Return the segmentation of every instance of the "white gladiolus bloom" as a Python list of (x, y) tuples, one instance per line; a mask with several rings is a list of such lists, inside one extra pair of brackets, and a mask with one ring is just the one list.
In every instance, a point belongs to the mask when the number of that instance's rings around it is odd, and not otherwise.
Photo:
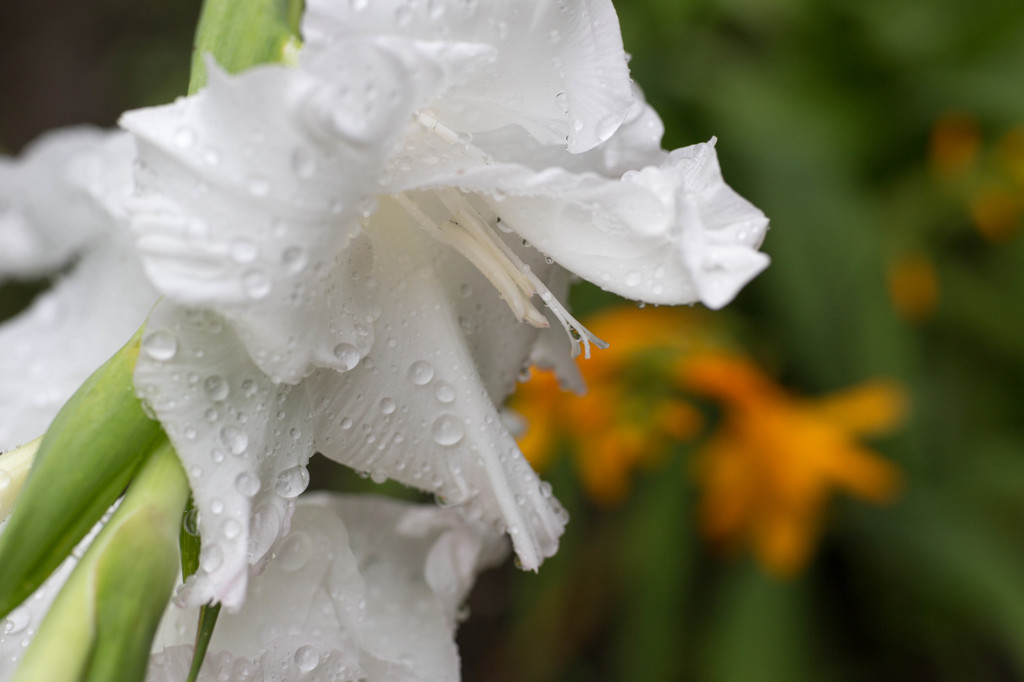
[[(307, 41), (296, 66), (260, 66), (233, 78), (211, 66), (208, 88), (168, 106), (130, 112), (121, 121), (137, 140), (140, 159), (133, 222), (146, 272), (166, 299), (149, 320), (135, 384), (162, 422), (185, 465), (202, 519), (203, 567), (181, 596), (191, 605), (217, 600), (232, 610), (242, 606), (249, 571), (287, 529), (293, 499), (307, 485), (306, 462), (315, 450), (381, 480), (390, 478), (433, 492), (468, 515), (509, 532), (521, 565), (532, 570), (556, 550), (566, 515), (523, 458), (496, 411), (529, 358), (568, 368), (569, 351), (599, 343), (561, 305), (569, 271), (632, 299), (668, 304), (701, 301), (719, 308), (768, 263), (757, 250), (768, 223), (762, 214), (723, 183), (712, 142), (666, 153), (660, 149), (661, 123), (630, 84), (615, 12), (606, 0), (401, 3), (309, 1), (303, 29)], [(563, 327), (570, 338), (556, 355), (548, 326)]]
[[(206, 682), (242, 682), (257, 679), (273, 679), (288, 682), (317, 679), (377, 682), (453, 682), (459, 679), (459, 659), (454, 640), (460, 609), (478, 573), (507, 556), (507, 545), (501, 537), (480, 523), (468, 522), (452, 510), (424, 507), (379, 498), (317, 494), (302, 497), (294, 513), (291, 532), (280, 541), (264, 571), (251, 579), (248, 600), (240, 613), (220, 615), (199, 679)], [(76, 564), (72, 557), (28, 600), (0, 623), (0, 681), (9, 679), (54, 597)], [(179, 682), (186, 678), (191, 662), (198, 611), (170, 606), (155, 640), (147, 678), (148, 682)]]
[[(251, 579), (246, 604), (238, 614), (221, 614), (199, 679), (209, 681), (271, 679), (289, 682), (326, 679), (357, 682), (454, 682), (460, 679), (459, 656), (453, 639), (462, 606), (479, 572), (507, 557), (507, 544), (498, 534), (479, 523), (468, 522), (452, 510), (424, 507), (375, 497), (314, 494), (299, 499), (290, 533), (281, 540), (265, 570)], [(197, 615), (196, 609), (170, 608), (155, 641), (147, 682), (179, 682), (190, 666)]]
[(60, 276), (52, 289), (40, 295), (26, 310), (0, 326), (0, 451), (38, 437), (81, 383), (132, 336), (158, 297), (144, 275), (127, 228), (122, 204), (132, 187), (131, 167), (135, 154), (133, 140), (125, 133), (111, 133), (83, 127), (52, 132), (31, 145), (18, 160), (0, 159), (0, 281), (49, 275), (73, 263), (67, 273)]

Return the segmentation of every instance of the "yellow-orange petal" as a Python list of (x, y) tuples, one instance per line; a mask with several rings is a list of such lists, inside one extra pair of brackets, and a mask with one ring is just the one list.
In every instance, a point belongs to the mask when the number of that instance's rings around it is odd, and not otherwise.
[(812, 411), (825, 420), (843, 429), (855, 434), (876, 435), (888, 432), (900, 424), (906, 416), (908, 399), (905, 389), (896, 381), (880, 379), (863, 383), (855, 387), (833, 393), (818, 399), (811, 404)]

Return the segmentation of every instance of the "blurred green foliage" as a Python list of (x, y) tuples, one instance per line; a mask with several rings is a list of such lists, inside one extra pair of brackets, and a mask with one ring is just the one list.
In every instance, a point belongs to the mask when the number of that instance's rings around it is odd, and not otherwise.
[[(696, 521), (697, 490), (689, 474), (690, 446), (681, 445), (661, 470), (641, 475), (629, 503), (612, 511), (596, 508), (584, 495), (567, 456), (545, 474), (573, 517), (559, 553), (534, 576), (509, 567), (484, 575), (471, 601), (472, 617), (459, 633), (468, 681), (679, 680), (722, 682), (829, 680), (994, 681), (1024, 679), (1024, 244), (1017, 220), (1000, 239), (987, 238), (973, 223), (972, 203), (1001, 170), (999, 146), (1024, 120), (1024, 3), (991, 0), (618, 0), (617, 5), (634, 77), (665, 121), (669, 149), (716, 137), (726, 180), (770, 216), (773, 225), (764, 247), (774, 263), (719, 317), (752, 355), (796, 393), (815, 395), (881, 376), (898, 379), (911, 391), (912, 415), (904, 429), (876, 447), (903, 468), (907, 488), (899, 503), (881, 507), (837, 499), (814, 561), (796, 580), (768, 576), (748, 558), (719, 556), (700, 539)], [(14, 150), (46, 128), (85, 119), (111, 126), (122, 109), (168, 100), (184, 92), (198, 2), (105, 0), (87, 5), (61, 1), (67, 13), (10, 2), (0, 9), (0, 143)], [(964, 173), (942, 174), (933, 159), (937, 125), (953, 113), (977, 129), (977, 150)], [(937, 298), (919, 315), (901, 314), (890, 290), (893, 272), (910, 255), (933, 270)], [(321, 462), (313, 472), (321, 484), (362, 490), (376, 485)], [(588, 313), (608, 303), (609, 297), (588, 288), (575, 292), (576, 308)]]

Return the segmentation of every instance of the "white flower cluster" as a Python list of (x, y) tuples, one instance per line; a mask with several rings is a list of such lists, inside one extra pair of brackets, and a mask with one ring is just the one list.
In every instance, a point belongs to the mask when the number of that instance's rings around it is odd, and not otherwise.
[[(307, 0), (297, 64), (260, 66), (230, 77), (210, 61), (208, 87), (170, 105), (125, 113), (120, 134), (74, 131), (52, 136), (0, 169), (0, 278), (39, 274), (75, 261), (73, 269), (25, 313), (0, 327), (0, 448), (39, 435), (64, 399), (149, 316), (135, 377), (137, 393), (160, 421), (184, 464), (198, 510), (203, 549), (199, 571), (177, 596), (182, 607), (218, 601), (228, 609), (206, 664), (211, 679), (255, 679), (263, 667), (291, 680), (327, 667), (337, 679), (458, 679), (457, 659), (451, 639), (456, 609), (478, 569), (497, 560), (497, 532), (509, 534), (521, 565), (532, 570), (555, 551), (568, 516), (522, 456), (498, 415), (524, 364), (553, 365), (571, 385), (574, 354), (601, 345), (562, 305), (571, 273), (628, 298), (654, 303), (723, 305), (769, 262), (757, 249), (768, 225), (764, 215), (723, 183), (712, 141), (669, 152), (661, 150), (662, 123), (630, 81), (616, 15), (609, 0), (375, 1)], [(432, 493), (449, 509), (409, 509), (385, 502), (299, 498), (309, 481), (305, 466), (315, 451), (381, 481), (390, 478)], [(177, 647), (192, 640), (167, 620), (151, 665), (151, 680), (180, 680), (189, 658)], [(0, 634), (0, 655), (15, 640)]]

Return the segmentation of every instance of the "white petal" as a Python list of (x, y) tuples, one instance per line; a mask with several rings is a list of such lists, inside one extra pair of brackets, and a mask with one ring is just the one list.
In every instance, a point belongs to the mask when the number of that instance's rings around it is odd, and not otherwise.
[[(539, 480), (500, 421), (495, 405), (507, 395), (536, 338), (536, 330), (517, 322), (489, 282), (471, 264), (449, 248), (426, 236), (391, 200), (384, 200), (368, 231), (373, 235), (380, 300), (388, 302), (377, 322), (377, 340), (369, 355), (353, 370), (343, 375), (323, 371), (311, 378), (311, 392), (326, 398), (317, 432), (317, 451), (379, 479), (390, 478), (432, 492), (451, 504), (462, 505), (467, 513), (509, 531), (523, 567), (533, 569), (554, 552), (565, 522), (564, 512)], [(534, 268), (542, 272), (543, 260), (534, 252)]]
[[(373, 305), (366, 276), (371, 264), (365, 241), (358, 234), (358, 218), (371, 212), (382, 160), (412, 110), (403, 93), (407, 75), (386, 51), (367, 48), (351, 54), (344, 76), (332, 87), (302, 71), (273, 66), (260, 67), (235, 78), (219, 72), (211, 62), (209, 87), (199, 94), (169, 106), (127, 113), (121, 123), (138, 137), (142, 169), (137, 177), (143, 196), (133, 215), (146, 270), (160, 291), (179, 303), (213, 308), (230, 320), (255, 362), (274, 379), (294, 383), (318, 366), (348, 369), (347, 358), (336, 357), (333, 349), (342, 343), (355, 347), (362, 357), (373, 339), (362, 332), (370, 329)], [(371, 97), (370, 87), (396, 93), (394, 97)]]
[(464, 133), (492, 130), (512, 123), (522, 126), (544, 144), (566, 145), (572, 153), (585, 151), (608, 139), (622, 122), (631, 104), (630, 85), (617, 17), (610, 0), (577, 0), (573, 2), (506, 0), (485, 3), (448, 1), (409, 4), (401, 0), (375, 0), (371, 2), (331, 2), (327, 0), (310, 0), (303, 22), (303, 33), (308, 42), (307, 49), (315, 51), (341, 38), (398, 36), (426, 43), (475, 43), (496, 47), (496, 57), (442, 95), (430, 106), (447, 126)]
[(312, 407), (303, 386), (275, 384), (253, 364), (238, 338), (217, 314), (180, 308), (165, 302), (157, 306), (148, 323), (135, 373), (136, 390), (158, 417), (176, 449), (189, 478), (197, 510), (203, 546), (200, 569), (178, 596), (184, 602), (195, 605), (214, 600), (235, 611), (243, 603), (250, 566), (259, 564), (286, 530), (294, 499), (309, 482), (304, 466), (312, 452)]
[(591, 172), (576, 173), (555, 166), (538, 170), (515, 163), (504, 163), (469, 143), (452, 144), (424, 129), (409, 132), (408, 143), (442, 161), (428, 164), (422, 155), (404, 154), (401, 172), (391, 172), (389, 189), (394, 192), (455, 186), (487, 197), (491, 208), (505, 224), (575, 274), (626, 298), (661, 304), (679, 304), (700, 301), (716, 309), (731, 300), (742, 286), (768, 265), (769, 257), (756, 251), (767, 230), (768, 221), (761, 212), (724, 183), (712, 142), (679, 149), (666, 156), (661, 164), (626, 173), (619, 181)]
[[(95, 179), (86, 167), (81, 167), (81, 158), (94, 155), (112, 135), (94, 128), (80, 127), (51, 132), (31, 144), (18, 160), (0, 159), (0, 281), (13, 277), (26, 278), (47, 274), (63, 265), (108, 228), (109, 220), (85, 186)], [(124, 178), (130, 167), (130, 160), (123, 157), (116, 159), (124, 168), (117, 168), (118, 162), (103, 165), (109, 182)]]
[(134, 254), (127, 246), (112, 241), (95, 247), (87, 253), (68, 275), (60, 279), (51, 290), (40, 295), (26, 311), (0, 325), (0, 450), (34, 439), (44, 432), (59, 409), (89, 375), (120, 348), (141, 325), (156, 299), (156, 293), (149, 285)]
[[(377, 498), (319, 494), (300, 498), (291, 529), (265, 571), (252, 579), (251, 593), (241, 613), (221, 615), (200, 680), (248, 680), (263, 674), (287, 682), (313, 679), (440, 682), (459, 679), (458, 659), (453, 640), (454, 614), (479, 571), (503, 558), (503, 542), (480, 526), (468, 523), (451, 511), (420, 507)], [(195, 611), (171, 608), (161, 626), (150, 667), (149, 682), (177, 681), (190, 647), (194, 631)]]
[[(647, 103), (640, 88), (633, 84), (634, 102), (625, 120), (612, 137), (587, 152), (572, 154), (562, 147), (540, 144), (515, 126), (508, 126), (494, 131), (473, 134), (472, 146), (478, 148), (487, 156), (505, 163), (519, 164), (538, 171), (551, 167), (557, 167), (577, 173), (592, 172), (618, 180), (626, 171), (662, 164), (667, 154), (660, 146), (665, 129), (658, 115)], [(391, 160), (393, 166), (409, 166), (409, 162), (403, 155)]]

